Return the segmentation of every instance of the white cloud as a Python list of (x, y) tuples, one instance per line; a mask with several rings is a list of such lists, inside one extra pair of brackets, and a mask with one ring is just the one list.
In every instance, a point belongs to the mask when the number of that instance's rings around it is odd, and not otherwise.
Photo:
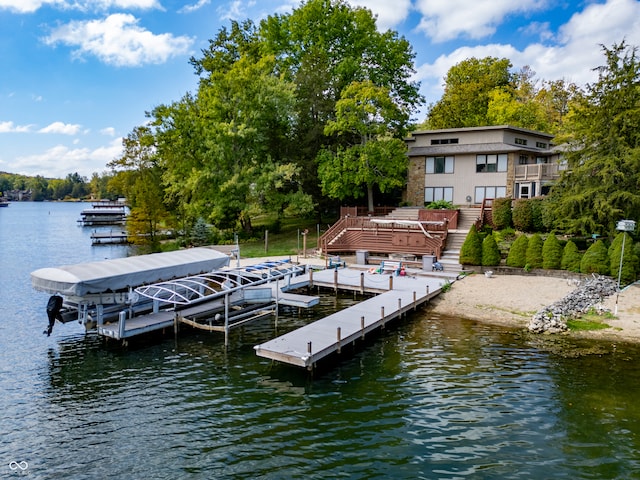
[(359, 6), (368, 8), (375, 15), (377, 15), (377, 25), (381, 30), (385, 30), (393, 28), (403, 22), (409, 15), (411, 8), (411, 0), (396, 0), (392, 1), (386, 0), (351, 0), (349, 3), (354, 6)]
[(554, 44), (534, 43), (521, 50), (507, 44), (491, 44), (459, 48), (450, 53), (441, 56), (432, 63), (419, 66), (417, 70), (416, 79), (423, 81), (423, 93), (431, 103), (442, 95), (444, 78), (450, 68), (461, 61), (472, 57), (481, 58), (488, 56), (510, 59), (516, 69), (528, 65), (535, 71), (539, 79), (550, 80), (562, 79), (583, 86), (596, 80), (597, 74), (592, 69), (604, 63), (601, 45), (609, 47), (626, 39), (629, 44), (640, 45), (640, 2), (633, 0), (609, 0), (603, 4), (590, 4), (581, 12), (574, 14), (570, 20), (560, 28), (558, 33), (555, 37), (558, 43)]
[(178, 10), (178, 13), (190, 13), (198, 10), (209, 4), (210, 4), (210, 0), (200, 0), (195, 3), (196, 4), (187, 5)]
[(193, 41), (190, 37), (183, 36), (175, 37), (171, 34), (163, 34), (157, 35), (138, 26), (138, 19), (129, 14), (113, 14), (101, 20), (81, 21), (74, 21), (56, 28), (43, 40), (50, 45), (61, 44), (78, 47), (74, 52), (75, 57), (81, 58), (87, 55), (94, 55), (106, 64), (118, 66), (139, 66), (145, 64), (158, 64), (166, 62), (169, 58), (187, 53)]
[(122, 154), (122, 138), (112, 140), (108, 145), (93, 149), (83, 148), (72, 148), (62, 145), (58, 145), (48, 149), (42, 153), (18, 157), (13, 161), (4, 161), (4, 164), (9, 171), (25, 175), (41, 175), (48, 178), (63, 178), (70, 173), (78, 172), (82, 176), (90, 177), (95, 172), (101, 172), (107, 169), (106, 164)]
[(158, 0), (87, 0), (83, 1), (75, 0), (0, 0), (0, 10), (8, 10), (12, 12), (24, 14), (32, 13), (45, 6), (49, 5), (63, 9), (75, 9), (84, 11), (95, 10), (103, 10), (111, 8), (147, 10), (152, 9), (163, 9)]
[(31, 131), (33, 125), (16, 125), (11, 121), (0, 121), (0, 133), (27, 133)]
[(435, 42), (442, 42), (461, 37), (476, 39), (484, 38), (494, 33), (497, 27), (505, 17), (511, 14), (538, 10), (544, 6), (545, 0), (521, 0), (517, 1), (509, 0), (476, 1), (472, 2), (467, 0), (417, 0), (416, 7), (423, 16), (417, 29), (424, 32)]
[(115, 128), (111, 127), (108, 127), (101, 129), (100, 132), (102, 135), (108, 136), (112, 136), (111, 137), (115, 136)]
[(19, 13), (32, 13), (36, 11), (44, 5), (53, 4), (62, 4), (63, 2), (56, 0), (0, 0), (0, 10), (8, 10), (12, 12)]
[(234, 0), (230, 2), (225, 6), (219, 6), (217, 10), (218, 14), (222, 20), (239, 20), (244, 19), (248, 17), (247, 13), (248, 9), (254, 6), (256, 2), (252, 0), (246, 2), (246, 3), (240, 0)]
[(49, 125), (39, 130), (39, 133), (48, 133), (70, 135), (77, 135), (81, 128), (81, 125), (75, 124), (66, 124), (62, 122), (54, 122)]

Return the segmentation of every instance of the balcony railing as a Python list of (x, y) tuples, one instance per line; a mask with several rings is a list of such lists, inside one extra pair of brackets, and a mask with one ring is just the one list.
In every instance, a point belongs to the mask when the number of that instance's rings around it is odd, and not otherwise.
[(546, 164), (533, 164), (517, 165), (515, 168), (515, 181), (532, 181), (551, 180), (555, 180), (559, 178), (559, 165), (556, 163), (550, 163)]

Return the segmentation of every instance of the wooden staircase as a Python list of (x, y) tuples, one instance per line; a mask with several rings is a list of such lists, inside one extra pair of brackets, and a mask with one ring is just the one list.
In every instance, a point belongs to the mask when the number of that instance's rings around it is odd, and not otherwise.
[(449, 230), (445, 247), (439, 260), (443, 265), (445, 270), (454, 271), (462, 271), (463, 267), (459, 262), (460, 250), (472, 225), (476, 222), (480, 214), (480, 208), (460, 208), (458, 218), (458, 228), (455, 230)]

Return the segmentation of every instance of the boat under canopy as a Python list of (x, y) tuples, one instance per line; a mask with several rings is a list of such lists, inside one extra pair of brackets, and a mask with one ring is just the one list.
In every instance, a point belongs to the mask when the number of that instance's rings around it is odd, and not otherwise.
[(143, 285), (209, 272), (228, 265), (230, 257), (216, 250), (201, 247), (189, 249), (93, 262), (49, 268), (42, 268), (31, 273), (32, 288), (40, 291), (67, 296), (81, 297), (92, 294), (123, 291)]

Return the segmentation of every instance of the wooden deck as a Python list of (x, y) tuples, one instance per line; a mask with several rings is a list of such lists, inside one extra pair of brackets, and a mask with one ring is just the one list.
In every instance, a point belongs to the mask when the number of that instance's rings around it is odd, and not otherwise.
[(430, 276), (414, 275), (402, 277), (398, 276), (374, 274), (349, 268), (313, 272), (310, 284), (324, 287), (373, 293), (384, 292), (374, 297), (269, 341), (254, 347), (258, 356), (310, 369), (320, 360), (335, 352), (339, 352), (343, 346), (364, 338), (367, 333), (384, 326), (387, 322), (411, 311), (439, 294), (446, 280)]
[(117, 244), (128, 243), (128, 236), (126, 232), (122, 231), (104, 230), (99, 231), (95, 231), (91, 233), (92, 244), (96, 245), (103, 244)]

